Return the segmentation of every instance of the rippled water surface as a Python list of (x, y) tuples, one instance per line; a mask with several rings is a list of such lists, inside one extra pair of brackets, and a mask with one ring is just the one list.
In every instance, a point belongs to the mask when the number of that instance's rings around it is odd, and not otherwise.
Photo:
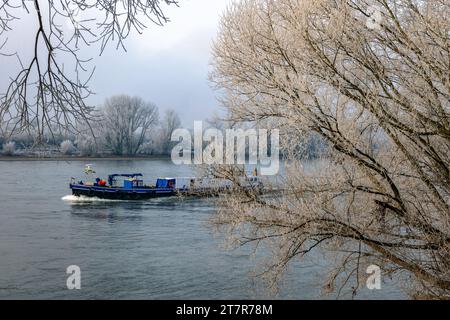
[[(260, 265), (269, 254), (264, 250), (260, 250), (252, 257), (253, 247), (243, 247), (230, 251), (223, 248), (224, 238), (214, 232), (208, 222), (215, 211), (214, 206), (206, 200), (196, 199), (183, 200), (175, 198), (158, 199), (138, 202), (100, 201), (86, 202), (73, 200), (68, 187), (69, 177), (83, 177), (84, 161), (0, 161), (1, 184), (0, 191), (0, 298), (55, 299), (230, 299), (271, 298), (307, 299), (319, 296), (323, 267), (327, 264), (322, 257), (312, 257), (292, 265), (279, 292), (275, 293), (266, 290), (261, 280), (253, 277), (256, 265)], [(140, 160), (136, 161), (92, 161), (93, 166), (102, 178), (110, 173), (143, 172), (148, 182), (158, 176), (188, 176), (192, 174), (190, 167), (175, 166), (170, 161), (158, 160)], [(403, 296), (395, 286), (387, 284), (379, 291), (361, 290), (360, 298), (398, 298)], [(81, 270), (81, 290), (68, 290), (66, 286), (66, 268), (70, 265), (78, 265)]]

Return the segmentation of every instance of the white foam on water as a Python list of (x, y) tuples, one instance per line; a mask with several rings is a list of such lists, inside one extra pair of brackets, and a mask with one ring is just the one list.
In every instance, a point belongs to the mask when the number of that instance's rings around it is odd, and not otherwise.
[(61, 198), (63, 201), (72, 202), (112, 202), (121, 201), (123, 200), (104, 199), (99, 198), (95, 197), (89, 197), (81, 195), (82, 196), (69, 195), (67, 195)]

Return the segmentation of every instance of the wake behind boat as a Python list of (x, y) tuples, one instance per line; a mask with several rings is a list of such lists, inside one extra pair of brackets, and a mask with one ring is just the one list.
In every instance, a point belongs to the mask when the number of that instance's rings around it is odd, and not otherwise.
[[(229, 181), (217, 179), (195, 178), (157, 178), (155, 185), (148, 185), (144, 183), (143, 174), (139, 173), (134, 173), (126, 174), (110, 174), (107, 181), (97, 177), (92, 181), (81, 181), (76, 182), (75, 178), (71, 178), (70, 187), (74, 196), (94, 197), (102, 199), (123, 200), (142, 200), (154, 198), (175, 196), (179, 195), (186, 196), (213, 196), (228, 192), (236, 187)], [(239, 188), (262, 190), (262, 185), (257, 176), (252, 177), (246, 177)], [(88, 176), (94, 174), (95, 172), (90, 165), (86, 165), (85, 172)]]

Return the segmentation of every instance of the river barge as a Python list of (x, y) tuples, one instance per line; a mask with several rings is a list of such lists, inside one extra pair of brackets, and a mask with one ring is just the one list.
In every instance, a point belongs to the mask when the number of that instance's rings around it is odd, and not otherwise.
[[(142, 200), (154, 198), (177, 196), (214, 196), (229, 192), (237, 188), (231, 183), (224, 180), (197, 178), (157, 178), (154, 185), (145, 185), (143, 178), (143, 174), (139, 173), (110, 174), (107, 181), (96, 177), (94, 182), (71, 179), (70, 188), (74, 196), (80, 196), (104, 199), (119, 200)], [(257, 177), (246, 177), (238, 188), (259, 190), (262, 190), (262, 184)], [(88, 166), (85, 172), (91, 174), (95, 172)]]

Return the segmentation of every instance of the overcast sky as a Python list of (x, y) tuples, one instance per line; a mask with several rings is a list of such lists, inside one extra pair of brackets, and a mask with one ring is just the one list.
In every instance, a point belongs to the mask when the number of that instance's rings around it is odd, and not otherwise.
[[(96, 95), (90, 98), (89, 102), (97, 105), (102, 103), (106, 97), (121, 93), (139, 96), (158, 105), (162, 113), (169, 108), (175, 109), (180, 115), (184, 126), (192, 127), (194, 120), (202, 120), (220, 111), (219, 105), (215, 98), (216, 94), (207, 80), (211, 55), (211, 44), (217, 33), (220, 16), (231, 0), (180, 0), (180, 7), (170, 6), (165, 8), (165, 12), (171, 21), (163, 27), (149, 24), (147, 28), (142, 35), (136, 34), (132, 35), (125, 41), (127, 52), (122, 50), (116, 51), (112, 45), (99, 57), (99, 48), (81, 48), (80, 52), (83, 58), (94, 54), (92, 65), (96, 65), (96, 70), (90, 84)], [(11, 49), (33, 43), (29, 37), (32, 33), (24, 26), (31, 26), (35, 23), (24, 18), (21, 22), (21, 36), (15, 35), (9, 39), (8, 46)], [(11, 74), (13, 63), (0, 56), (0, 86), (5, 87), (5, 73)]]
[(191, 127), (194, 120), (201, 120), (219, 110), (218, 104), (215, 98), (215, 93), (211, 88), (207, 78), (211, 56), (211, 44), (217, 33), (220, 15), (231, 0), (181, 0), (179, 8), (171, 6), (166, 11), (171, 21), (163, 27), (154, 26), (150, 25), (143, 35), (134, 35), (127, 42), (127, 53), (119, 55), (111, 49), (96, 61), (97, 71), (96, 77), (92, 84), (101, 100), (105, 97), (120, 92), (141, 96), (156, 103), (161, 109), (172, 108), (178, 111), (183, 121), (183, 125)]

